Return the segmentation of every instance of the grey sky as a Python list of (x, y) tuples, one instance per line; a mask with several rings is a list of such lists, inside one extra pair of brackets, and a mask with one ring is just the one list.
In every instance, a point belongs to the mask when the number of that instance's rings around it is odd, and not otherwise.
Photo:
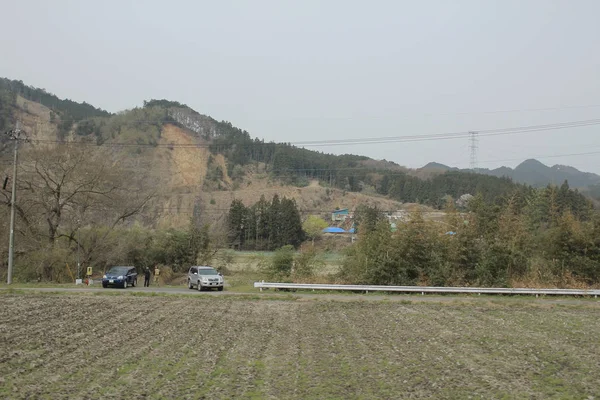
[[(243, 1), (62, 1), (0, 0), (3, 20), (0, 26), (0, 75), (44, 88), (58, 95), (116, 111), (141, 105), (144, 99), (167, 98), (185, 103), (202, 113), (226, 120), (265, 140), (290, 141), (411, 135), (521, 126), (598, 118), (600, 114), (600, 23), (600, 2), (596, 0), (446, 1)], [(540, 156), (600, 151), (600, 126), (480, 139), (479, 161), (481, 167), (513, 166), (525, 158), (536, 157), (548, 164), (568, 164), (600, 174), (600, 154), (546, 158)], [(467, 139), (453, 141), (379, 144), (317, 149), (321, 151), (363, 154), (416, 168), (432, 160), (466, 168), (469, 160)], [(597, 106), (544, 111), (488, 112), (591, 105)]]

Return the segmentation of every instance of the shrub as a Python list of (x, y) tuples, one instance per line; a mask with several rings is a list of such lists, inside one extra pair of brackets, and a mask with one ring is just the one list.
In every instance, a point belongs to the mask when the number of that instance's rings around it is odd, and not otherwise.
[(273, 256), (270, 261), (265, 263), (263, 270), (270, 278), (278, 278), (280, 279), (289, 277), (291, 274), (294, 262), (294, 247), (290, 245), (286, 245), (275, 251)]

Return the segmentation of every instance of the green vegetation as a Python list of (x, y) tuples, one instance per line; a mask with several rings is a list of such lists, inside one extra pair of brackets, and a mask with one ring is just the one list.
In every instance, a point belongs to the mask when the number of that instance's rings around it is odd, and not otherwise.
[[(13, 128), (13, 110), (16, 98), (16, 93), (9, 90), (3, 85), (3, 81), (4, 80), (0, 79), (0, 133), (3, 133), (8, 130)], [(5, 140), (4, 136), (0, 141), (1, 140)]]
[(6, 78), (0, 78), (0, 90), (7, 90), (28, 100), (40, 103), (54, 111), (61, 113), (63, 119), (68, 119), (77, 121), (92, 117), (106, 117), (111, 115), (109, 112), (95, 107), (85, 102), (80, 103), (67, 99), (61, 99), (45, 90), (25, 85), (22, 81), (10, 80)]
[(9, 122), (12, 122), (14, 107), (17, 94), (28, 100), (42, 104), (52, 110), (51, 119), (55, 122), (56, 116), (59, 115), (58, 128), (58, 134), (61, 139), (70, 131), (75, 122), (95, 117), (107, 117), (111, 115), (109, 112), (95, 107), (85, 102), (80, 103), (67, 99), (61, 99), (45, 90), (26, 85), (21, 81), (11, 80), (4, 78), (0, 78), (0, 130), (5, 130)]
[(363, 213), (358, 226), (360, 238), (357, 244), (350, 248), (341, 272), (341, 278), (348, 282), (370, 284), (457, 286), (473, 285), (484, 286), (546, 285), (554, 286), (591, 285), (600, 283), (600, 216), (592, 213), (588, 204), (581, 201), (581, 195), (568, 189), (566, 184), (560, 188), (550, 187), (533, 191), (524, 199), (517, 194), (502, 204), (486, 203), (481, 193), (469, 202), (469, 213), (460, 213), (448, 202), (446, 218), (443, 223), (425, 221), (418, 210), (413, 213), (407, 223), (398, 224), (398, 231), (391, 234), (388, 220), (374, 209)]
[[(82, 228), (78, 234), (80, 245), (81, 260), (84, 265), (92, 267), (94, 271), (102, 271), (113, 265), (135, 265), (140, 272), (147, 267), (151, 268), (158, 264), (173, 272), (185, 272), (189, 266), (198, 264), (203, 265), (210, 264), (213, 260), (223, 265), (227, 264), (221, 260), (215, 260), (216, 251), (213, 247), (207, 226), (197, 228), (192, 224), (188, 230), (167, 229), (163, 230), (152, 230), (136, 224), (132, 227), (122, 227), (108, 231), (106, 228)], [(65, 282), (72, 282), (75, 271), (77, 244), (72, 241), (76, 238), (60, 237), (50, 249), (33, 250), (16, 259), (14, 280), (22, 282), (42, 281)], [(162, 272), (162, 278), (169, 279), (166, 272)]]
[[(165, 109), (158, 107), (146, 107), (142, 108), (135, 108), (126, 112), (113, 115), (107, 118), (94, 118), (84, 120), (78, 123), (74, 133), (82, 137), (93, 137), (98, 144), (114, 142), (143, 145), (157, 145), (161, 135), (163, 124), (168, 122), (173, 124), (173, 120)], [(142, 148), (131, 148), (140, 152)]]
[(311, 239), (313, 246), (315, 239), (321, 238), (324, 229), (328, 227), (328, 223), (318, 216), (310, 215), (304, 222), (302, 226), (308, 238)]
[(403, 202), (416, 202), (439, 208), (443, 207), (447, 195), (457, 198), (466, 193), (474, 194), (482, 193), (486, 201), (494, 201), (516, 191), (527, 193), (532, 190), (527, 186), (513, 183), (510, 179), (457, 171), (451, 171), (435, 176), (429, 181), (415, 177), (399, 169), (380, 169), (363, 165), (370, 158), (353, 155), (332, 155), (296, 147), (285, 143), (266, 143), (258, 139), (251, 139), (249, 133), (234, 127), (229, 123), (217, 123), (217, 134), (210, 147), (211, 153), (223, 153), (228, 161), (228, 168), (231, 172), (235, 166), (256, 163), (265, 163), (270, 173), (287, 184), (305, 186), (309, 179), (317, 179), (322, 182), (345, 190), (359, 192), (367, 188), (374, 188), (378, 193)]
[(304, 239), (300, 215), (295, 200), (284, 197), (280, 200), (277, 193), (269, 203), (262, 195), (260, 201), (250, 207), (245, 207), (241, 200), (234, 200), (231, 204), (228, 216), (229, 244), (239, 250), (274, 250), (286, 245), (299, 246)]
[[(404, 202), (416, 202), (449, 210), (448, 219), (442, 224), (426, 222), (416, 214), (407, 225), (398, 221), (398, 232), (391, 234), (383, 210), (359, 206), (355, 211), (355, 224), (361, 239), (349, 251), (340, 277), (349, 282), (506, 285), (523, 284), (548, 284), (552, 285), (597, 284), (599, 279), (600, 245), (597, 241), (598, 220), (589, 201), (565, 182), (562, 186), (536, 189), (501, 178), (457, 171), (449, 171), (426, 180), (412, 176), (394, 163), (379, 163), (362, 156), (325, 154), (282, 143), (266, 143), (225, 121), (219, 122), (196, 113), (184, 104), (165, 100), (149, 100), (140, 108), (113, 115), (84, 103), (61, 100), (43, 90), (29, 87), (20, 82), (1, 79), (0, 84), (0, 127), (12, 124), (16, 94), (51, 107), (51, 117), (62, 135), (73, 131), (80, 140), (92, 140), (99, 144), (115, 142), (133, 145), (124, 147), (140, 153), (159, 143), (164, 123), (174, 123), (174, 111), (182, 111), (180, 120), (201, 116), (196, 122), (203, 138), (211, 141), (204, 189), (234, 189), (244, 182), (246, 171), (260, 171), (293, 185), (307, 185), (310, 179), (318, 179), (323, 185), (384, 196)], [(196, 262), (209, 262), (217, 252), (216, 247), (240, 250), (278, 250), (291, 244), (297, 250), (306, 237), (315, 242), (326, 223), (316, 216), (310, 216), (302, 226), (298, 207), (293, 199), (275, 197), (269, 202), (264, 197), (248, 208), (239, 200), (233, 201), (221, 227), (208, 227), (199, 223), (180, 230), (155, 230), (132, 223), (153, 220), (140, 215), (160, 208), (146, 207), (153, 195), (153, 180), (143, 178), (153, 168), (138, 161), (154, 162), (155, 158), (135, 159), (135, 175), (126, 170), (117, 150), (107, 146), (60, 146), (52, 151), (34, 150), (22, 166), (20, 199), (17, 211), (19, 232), (17, 262), (19, 279), (65, 281), (71, 279), (65, 264), (73, 266), (78, 247), (84, 264), (99, 269), (116, 262), (144, 266), (156, 263), (167, 265), (177, 272)], [(288, 279), (306, 279), (317, 263), (306, 251), (293, 255), (291, 269), (288, 261), (273, 269)], [(457, 212), (448, 201), (468, 193), (474, 195), (468, 206), (464, 202)], [(0, 223), (0, 239), (4, 240), (8, 220), (5, 206)], [(6, 249), (0, 248), (1, 264), (5, 272)], [(226, 156), (226, 167), (215, 156), (218, 152)], [(3, 204), (9, 205), (7, 192), (1, 196)], [(202, 214), (202, 208), (197, 203), (193, 213)], [(208, 201), (216, 206), (216, 196)], [(84, 149), (94, 148), (98, 155)], [(456, 235), (443, 235), (452, 230)]]

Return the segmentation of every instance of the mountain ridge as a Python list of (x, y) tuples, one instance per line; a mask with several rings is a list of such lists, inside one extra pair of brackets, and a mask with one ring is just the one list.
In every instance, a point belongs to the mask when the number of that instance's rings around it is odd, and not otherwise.
[[(350, 154), (334, 155), (294, 146), (288, 143), (266, 142), (226, 121), (218, 121), (176, 101), (150, 99), (137, 107), (117, 113), (109, 113), (85, 103), (58, 100), (46, 91), (0, 78), (0, 114), (11, 124), (18, 117), (33, 143), (51, 143), (54, 147), (77, 141), (84, 141), (111, 149), (113, 156), (127, 163), (132, 171), (142, 169), (153, 174), (156, 186), (161, 186), (161, 197), (151, 215), (177, 212), (177, 225), (183, 225), (193, 215), (201, 213), (219, 218), (232, 199), (256, 199), (263, 192), (287, 193), (298, 200), (302, 212), (319, 212), (326, 218), (328, 209), (354, 207), (359, 204), (370, 204), (389, 211), (401, 208), (403, 203), (418, 203), (440, 209), (446, 205), (449, 197), (456, 199), (464, 195), (481, 193), (485, 201), (493, 202), (515, 193), (527, 196), (531, 189), (506, 178), (481, 174), (474, 178), (472, 173), (434, 163), (428, 164), (433, 173), (408, 169), (394, 162)], [(53, 100), (47, 105), (36, 102), (47, 97)]]
[[(549, 184), (560, 185), (566, 180), (571, 187), (579, 188), (583, 189), (600, 184), (600, 175), (594, 173), (581, 171), (574, 167), (560, 164), (556, 164), (549, 166), (536, 159), (526, 159), (514, 168), (503, 166), (493, 169), (479, 168), (475, 170), (476, 173), (498, 177), (504, 177), (509, 178), (518, 183), (526, 184), (535, 187), (542, 187)], [(469, 169), (460, 169), (435, 162), (431, 162), (417, 170), (434, 172), (435, 170), (444, 172), (458, 170), (466, 172), (473, 171)]]

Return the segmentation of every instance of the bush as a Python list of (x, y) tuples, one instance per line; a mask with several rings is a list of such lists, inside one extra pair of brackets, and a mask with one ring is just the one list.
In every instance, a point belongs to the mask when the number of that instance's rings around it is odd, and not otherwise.
[(264, 272), (268, 275), (270, 279), (281, 279), (289, 277), (291, 274), (294, 263), (294, 247), (290, 245), (286, 245), (275, 251), (273, 256), (270, 261), (264, 264), (263, 272)]
[(294, 280), (301, 279), (309, 278), (314, 276), (317, 269), (324, 266), (324, 262), (319, 256), (319, 255), (314, 248), (310, 248), (297, 254), (294, 261), (293, 274)]

